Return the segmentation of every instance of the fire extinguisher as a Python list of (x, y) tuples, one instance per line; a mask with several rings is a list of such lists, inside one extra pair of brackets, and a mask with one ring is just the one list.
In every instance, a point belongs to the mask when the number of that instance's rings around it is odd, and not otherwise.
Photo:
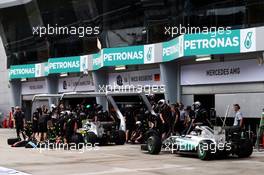
[(3, 123), (3, 128), (7, 128), (7, 118), (4, 118)]
[(264, 149), (264, 134), (263, 132), (262, 139), (262, 146)]
[(13, 116), (13, 112), (10, 112), (9, 115), (9, 128), (13, 128), (14, 126)]

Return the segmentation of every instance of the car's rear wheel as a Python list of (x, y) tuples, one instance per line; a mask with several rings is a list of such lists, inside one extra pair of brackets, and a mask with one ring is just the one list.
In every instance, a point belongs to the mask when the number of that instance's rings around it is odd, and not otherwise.
[(126, 141), (126, 135), (124, 131), (120, 130), (115, 132), (114, 141), (116, 145), (124, 145)]
[[(84, 140), (82, 135), (78, 133), (74, 134), (71, 138), (70, 143), (71, 141), (70, 145), (72, 146), (76, 146), (76, 148), (81, 149), (82, 149), (83, 145), (82, 143), (84, 143)], [(54, 148), (54, 144), (53, 146), (50, 147)]]
[(161, 138), (157, 136), (150, 136), (147, 141), (147, 149), (150, 154), (159, 154), (161, 150), (162, 144)]
[(86, 141), (88, 144), (92, 144), (93, 147), (97, 141), (97, 139), (98, 139), (96, 134), (93, 132), (87, 132), (85, 136), (86, 137)]
[(247, 140), (246, 141), (240, 144), (238, 149), (237, 152), (238, 157), (243, 158), (245, 158), (250, 157), (253, 152), (253, 146), (251, 142), (252, 141)]

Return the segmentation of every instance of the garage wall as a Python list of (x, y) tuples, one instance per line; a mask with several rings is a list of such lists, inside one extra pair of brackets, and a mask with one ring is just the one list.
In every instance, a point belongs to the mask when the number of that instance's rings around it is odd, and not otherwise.
[(227, 107), (230, 103), (230, 108), (228, 117), (232, 117), (234, 116), (233, 107), (232, 105), (236, 103), (238, 103), (241, 107), (241, 112), (243, 113), (244, 117), (254, 118), (258, 118), (261, 116), (262, 110), (264, 107), (264, 93), (240, 93), (238, 94), (216, 94), (215, 97), (215, 106), (217, 113), (217, 115), (222, 116), (224, 116), (227, 109)]
[[(182, 101), (187, 105), (192, 99), (193, 94), (215, 94), (215, 107), (218, 116), (223, 117), (225, 114), (228, 104), (232, 104), (237, 103), (241, 105), (241, 110), (245, 117), (254, 118), (258, 118), (261, 116), (262, 110), (264, 107), (264, 83), (260, 82), (261, 83), (249, 83), (233, 84), (211, 85), (188, 86), (182, 86)], [(229, 116), (227, 117), (233, 117), (233, 111), (231, 105)]]
[(264, 83), (260, 82), (262, 83), (236, 83), (232, 84), (212, 85), (205, 85), (187, 86), (183, 86), (182, 89), (182, 93), (183, 95), (194, 94), (223, 94), (244, 93), (248, 93), (255, 92), (260, 93), (260, 92), (264, 93)]
[(194, 95), (182, 95), (181, 98), (181, 102), (186, 106), (192, 105), (194, 102)]

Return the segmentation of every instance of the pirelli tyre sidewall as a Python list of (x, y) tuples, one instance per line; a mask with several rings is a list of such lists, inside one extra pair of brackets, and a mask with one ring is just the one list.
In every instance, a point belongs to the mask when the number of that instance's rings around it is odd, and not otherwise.
[(162, 144), (161, 138), (155, 135), (151, 136), (147, 139), (147, 149), (150, 154), (159, 154), (161, 150)]
[(213, 142), (209, 140), (203, 140), (205, 141), (201, 141), (198, 146), (197, 149), (197, 154), (199, 158), (199, 159), (204, 160), (210, 160), (212, 159), (214, 154), (212, 152), (210, 149), (206, 149), (211, 147), (209, 146), (213, 144)]

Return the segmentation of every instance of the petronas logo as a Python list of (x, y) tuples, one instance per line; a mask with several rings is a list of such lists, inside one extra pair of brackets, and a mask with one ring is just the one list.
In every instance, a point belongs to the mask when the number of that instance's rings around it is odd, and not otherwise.
[(252, 45), (252, 38), (253, 32), (248, 32), (245, 39), (244, 44), (245, 48), (250, 49)]
[(152, 57), (152, 47), (149, 47), (149, 49), (147, 53), (147, 60), (150, 61), (151, 61)]

